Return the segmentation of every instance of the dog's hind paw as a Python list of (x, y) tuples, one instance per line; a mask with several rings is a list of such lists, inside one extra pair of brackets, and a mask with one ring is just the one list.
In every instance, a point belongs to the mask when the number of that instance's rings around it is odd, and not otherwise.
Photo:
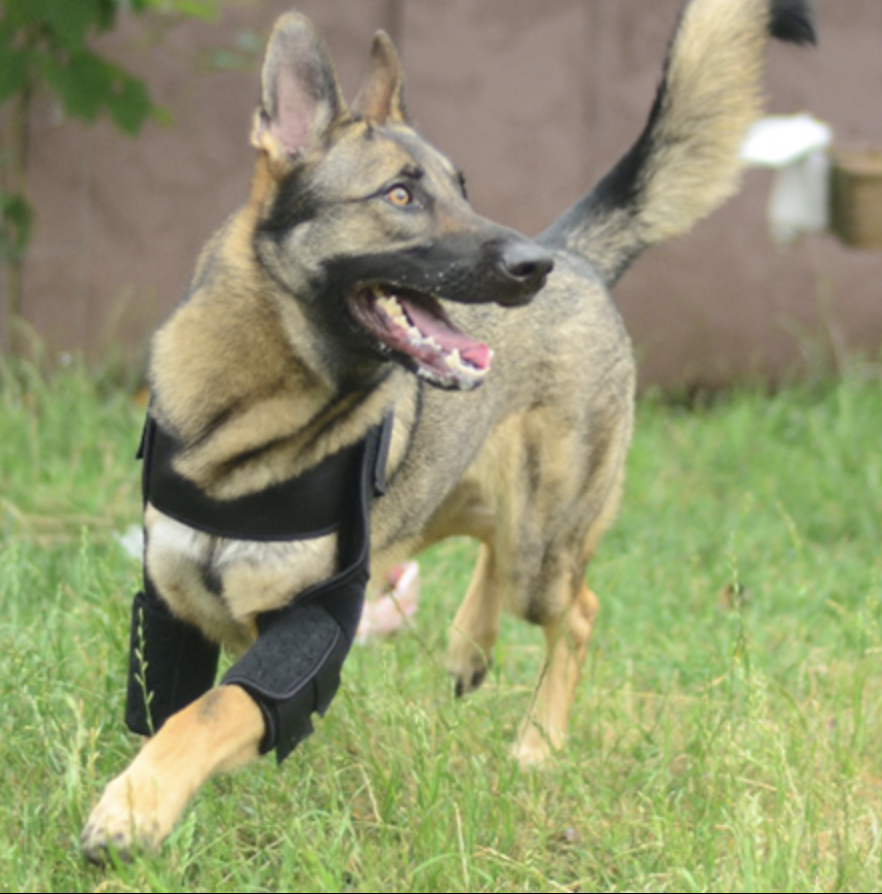
[(522, 770), (539, 769), (547, 765), (552, 754), (562, 749), (565, 743), (565, 735), (563, 731), (557, 728), (544, 726), (534, 717), (528, 717), (521, 725), (518, 737), (512, 748), (512, 755)]
[(127, 836), (119, 832), (110, 837), (101, 829), (88, 823), (81, 836), (81, 845), (84, 856), (89, 862), (99, 866), (111, 864), (116, 860), (125, 863), (131, 862), (134, 851)]
[(516, 760), (521, 770), (525, 771), (535, 769), (540, 769), (547, 765), (549, 758), (552, 753), (552, 748), (546, 740), (538, 738), (528, 740), (521, 738), (511, 748), (512, 757)]
[(454, 682), (454, 689), (457, 699), (478, 689), (484, 682), (493, 664), (492, 653), (495, 634), (482, 636), (480, 640), (466, 634), (455, 622), (451, 629), (446, 660), (446, 667)]
[(453, 679), (455, 696), (460, 698), (480, 688), (492, 666), (492, 657), (469, 644), (469, 648), (456, 648), (453, 640), (448, 652), (447, 667), (449, 673)]
[(468, 675), (464, 676), (454, 675), (454, 690), (456, 698), (460, 698), (478, 689), (483, 683), (489, 670), (490, 662), (479, 668), (475, 669)]

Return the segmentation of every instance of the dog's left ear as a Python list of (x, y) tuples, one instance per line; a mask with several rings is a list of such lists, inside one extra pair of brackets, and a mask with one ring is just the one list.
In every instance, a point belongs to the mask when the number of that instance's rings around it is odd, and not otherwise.
[(378, 31), (374, 37), (371, 56), (371, 68), (353, 104), (353, 111), (374, 124), (397, 123), (407, 123), (408, 116), (404, 99), (404, 78), (402, 65), (396, 49), (391, 39), (385, 31)]
[(278, 20), (269, 39), (262, 72), (262, 103), (256, 112), (251, 141), (255, 147), (268, 153), (271, 159), (289, 161), (324, 145), (335, 125), (351, 117), (342, 94), (328, 50), (309, 20), (300, 14), (289, 13)]

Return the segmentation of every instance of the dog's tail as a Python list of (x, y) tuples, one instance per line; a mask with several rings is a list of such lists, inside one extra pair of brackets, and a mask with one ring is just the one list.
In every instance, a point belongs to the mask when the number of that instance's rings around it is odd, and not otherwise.
[(761, 111), (760, 85), (765, 47), (769, 36), (797, 44), (815, 43), (810, 0), (693, 0), (684, 9), (669, 48), (662, 79), (646, 127), (634, 145), (597, 186), (539, 237), (543, 244), (571, 249), (589, 258), (607, 284), (612, 285), (642, 251), (652, 245), (685, 232), (736, 190), (741, 166), (739, 150), (747, 130)]

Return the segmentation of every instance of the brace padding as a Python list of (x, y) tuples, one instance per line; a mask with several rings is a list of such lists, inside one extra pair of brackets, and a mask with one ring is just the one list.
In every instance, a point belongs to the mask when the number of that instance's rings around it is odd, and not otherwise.
[(275, 749), (279, 763), (313, 731), (311, 714), (324, 715), (339, 687), (342, 666), (351, 646), (347, 634), (318, 601), (295, 603), (284, 610), (264, 615), (259, 619), (260, 631), (256, 642), (223, 678), (223, 685), (236, 684), (245, 689), (261, 708), (267, 726), (260, 753)]
[(219, 657), (219, 647), (205, 638), (196, 627), (173, 616), (164, 603), (155, 593), (148, 580), (144, 590), (137, 593), (133, 601), (130, 640), (129, 664), (125, 722), (131, 731), (141, 735), (153, 735), (169, 717), (205, 693), (213, 684)]

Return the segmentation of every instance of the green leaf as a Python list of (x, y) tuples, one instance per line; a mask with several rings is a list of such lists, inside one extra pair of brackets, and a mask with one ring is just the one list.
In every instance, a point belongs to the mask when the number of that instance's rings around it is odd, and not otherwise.
[(0, 262), (14, 261), (22, 258), (29, 242), (33, 218), (32, 208), (22, 195), (15, 193), (0, 193)]
[(3, 13), (4, 20), (10, 22), (16, 29), (42, 22), (41, 9), (36, 8), (38, 5), (28, 0), (5, 0), (4, 4)]
[(138, 4), (145, 8), (152, 8), (164, 13), (170, 13), (186, 17), (207, 20), (216, 17), (219, 8), (225, 0), (138, 0)]
[(58, 42), (71, 52), (75, 52), (84, 47), (90, 30), (102, 20), (102, 13), (100, 0), (51, 0), (39, 0), (34, 6), (38, 7), (41, 21), (51, 32)]
[(4, 60), (0, 66), (0, 107), (15, 95), (25, 89), (28, 81), (30, 55), (25, 51), (14, 49), (0, 45), (0, 56)]
[(137, 133), (146, 119), (155, 110), (144, 82), (118, 71), (119, 87), (107, 97), (107, 104), (111, 117), (118, 126), (130, 135)]
[(132, 5), (124, 0), (97, 0), (98, 8), (95, 18), (95, 25), (98, 31), (105, 31), (110, 29), (114, 26), (117, 12), (121, 8), (126, 8)]
[(105, 112), (109, 114), (115, 124), (129, 134), (136, 134), (148, 116), (156, 112), (145, 84), (119, 67), (88, 51), (83, 51), (72, 56), (66, 63), (50, 56), (44, 56), (41, 68), (46, 82), (59, 97), (67, 115), (92, 122)]
[(66, 63), (50, 57), (46, 61), (46, 77), (49, 84), (62, 101), (66, 113), (73, 117), (81, 118), (89, 122), (94, 121), (112, 89), (114, 68), (89, 50), (82, 50), (71, 55)]

